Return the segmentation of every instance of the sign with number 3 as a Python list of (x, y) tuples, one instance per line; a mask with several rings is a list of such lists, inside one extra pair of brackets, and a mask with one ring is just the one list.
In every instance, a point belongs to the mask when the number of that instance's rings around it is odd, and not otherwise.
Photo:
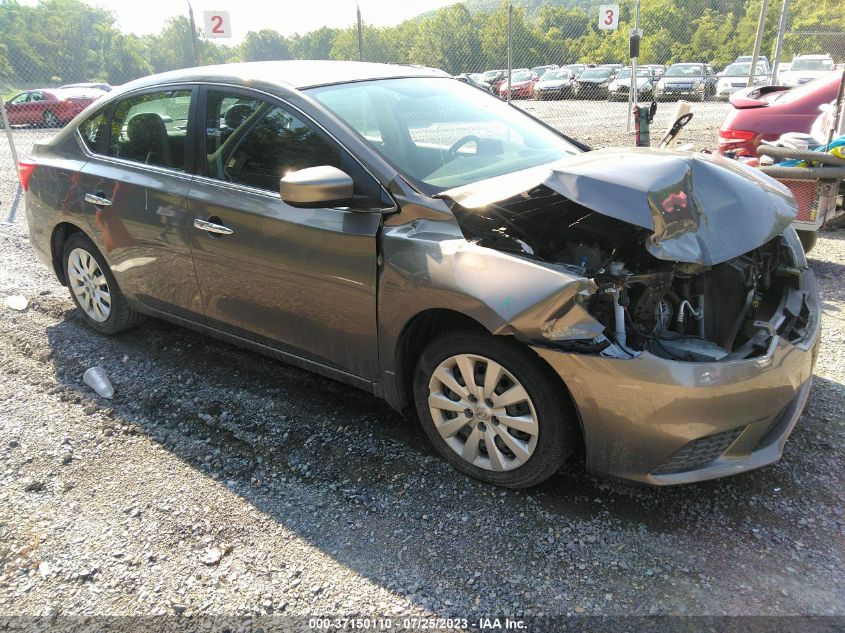
[(614, 30), (618, 29), (619, 13), (619, 5), (599, 5), (599, 19), (598, 28), (601, 30)]
[(204, 19), (204, 35), (208, 38), (231, 38), (231, 27), (229, 15), (228, 11), (204, 11), (203, 15)]

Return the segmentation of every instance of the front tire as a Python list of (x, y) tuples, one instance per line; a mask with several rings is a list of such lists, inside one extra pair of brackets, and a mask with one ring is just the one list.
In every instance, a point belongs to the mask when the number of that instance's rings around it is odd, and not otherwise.
[(532, 352), (512, 339), (468, 332), (446, 334), (429, 344), (418, 361), (413, 386), (416, 409), (424, 430), (438, 453), (460, 471), (484, 482), (510, 488), (524, 488), (537, 485), (555, 473), (579, 444), (577, 416), (563, 386), (549, 368)]
[(82, 233), (73, 233), (66, 242), (63, 251), (64, 275), (73, 300), (87, 325), (97, 331), (109, 335), (118, 333), (136, 326), (144, 320), (144, 316), (131, 308), (121, 291), (105, 259), (90, 239)]

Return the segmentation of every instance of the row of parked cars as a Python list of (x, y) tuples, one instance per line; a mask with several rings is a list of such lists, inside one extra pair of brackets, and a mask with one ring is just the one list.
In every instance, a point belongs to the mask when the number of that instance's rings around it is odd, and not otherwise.
[[(632, 67), (609, 63), (597, 65), (573, 64), (561, 66), (549, 65), (512, 70), (509, 83), (506, 70), (493, 70), (482, 73), (460, 75), (461, 79), (483, 90), (489, 91), (503, 99), (592, 99), (627, 100), (631, 87)], [(719, 73), (710, 64), (695, 62), (676, 63), (667, 67), (657, 64), (647, 64), (636, 67), (636, 83), (639, 100), (676, 100), (680, 98), (695, 101), (703, 101), (714, 98), (724, 100), (738, 90), (748, 87), (752, 60), (751, 56), (741, 56)], [(790, 63), (779, 66), (779, 84), (792, 87), (809, 82), (834, 68), (833, 59), (828, 55), (799, 55)], [(767, 57), (758, 57), (752, 86), (762, 85), (771, 83), (772, 73)]]

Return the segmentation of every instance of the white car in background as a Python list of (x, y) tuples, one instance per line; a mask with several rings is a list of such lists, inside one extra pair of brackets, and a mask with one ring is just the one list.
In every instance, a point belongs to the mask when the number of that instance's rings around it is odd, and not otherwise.
[(820, 77), (826, 73), (834, 69), (834, 64), (830, 55), (826, 54), (814, 54), (812, 55), (799, 55), (794, 57), (789, 70), (780, 74), (779, 83), (783, 85), (792, 87), (802, 85)]
[[(748, 87), (748, 80), (751, 66), (750, 62), (736, 62), (731, 64), (723, 71), (719, 75), (716, 88), (716, 98), (722, 100), (727, 100), (730, 95), (739, 90)], [(768, 79), (766, 64), (763, 63), (757, 63), (757, 70), (753, 82), (754, 86), (766, 84)]]

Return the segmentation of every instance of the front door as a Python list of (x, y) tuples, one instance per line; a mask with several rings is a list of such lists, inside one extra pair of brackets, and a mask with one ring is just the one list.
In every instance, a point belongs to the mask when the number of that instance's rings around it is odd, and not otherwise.
[(22, 92), (6, 102), (5, 106), (6, 112), (10, 125), (21, 125), (29, 123), (27, 112), (27, 104), (29, 100), (30, 92)]
[(202, 304), (190, 250), (186, 197), (191, 185), (191, 175), (187, 172), (186, 149), (190, 146), (189, 125), (193, 88), (187, 87), (153, 91), (130, 95), (117, 102), (111, 113), (97, 113), (80, 125), (80, 132), (93, 155), (83, 168), (79, 186), (83, 204), (91, 215), (90, 232), (103, 252), (122, 290), (129, 296), (152, 308), (189, 319), (202, 319)]
[[(378, 374), (376, 326), (377, 235), (381, 226), (380, 187), (350, 156), (303, 116), (281, 103), (253, 93), (221, 88), (204, 90), (199, 114), (205, 118), (205, 165), (198, 165), (199, 174), (188, 195), (193, 255), (207, 317), (223, 330), (367, 379), (375, 379)], [(283, 202), (279, 194), (279, 179), (289, 171), (320, 165), (334, 165), (353, 176), (359, 210), (344, 208), (298, 208)], [(196, 227), (197, 220), (223, 227), (224, 234)]]

